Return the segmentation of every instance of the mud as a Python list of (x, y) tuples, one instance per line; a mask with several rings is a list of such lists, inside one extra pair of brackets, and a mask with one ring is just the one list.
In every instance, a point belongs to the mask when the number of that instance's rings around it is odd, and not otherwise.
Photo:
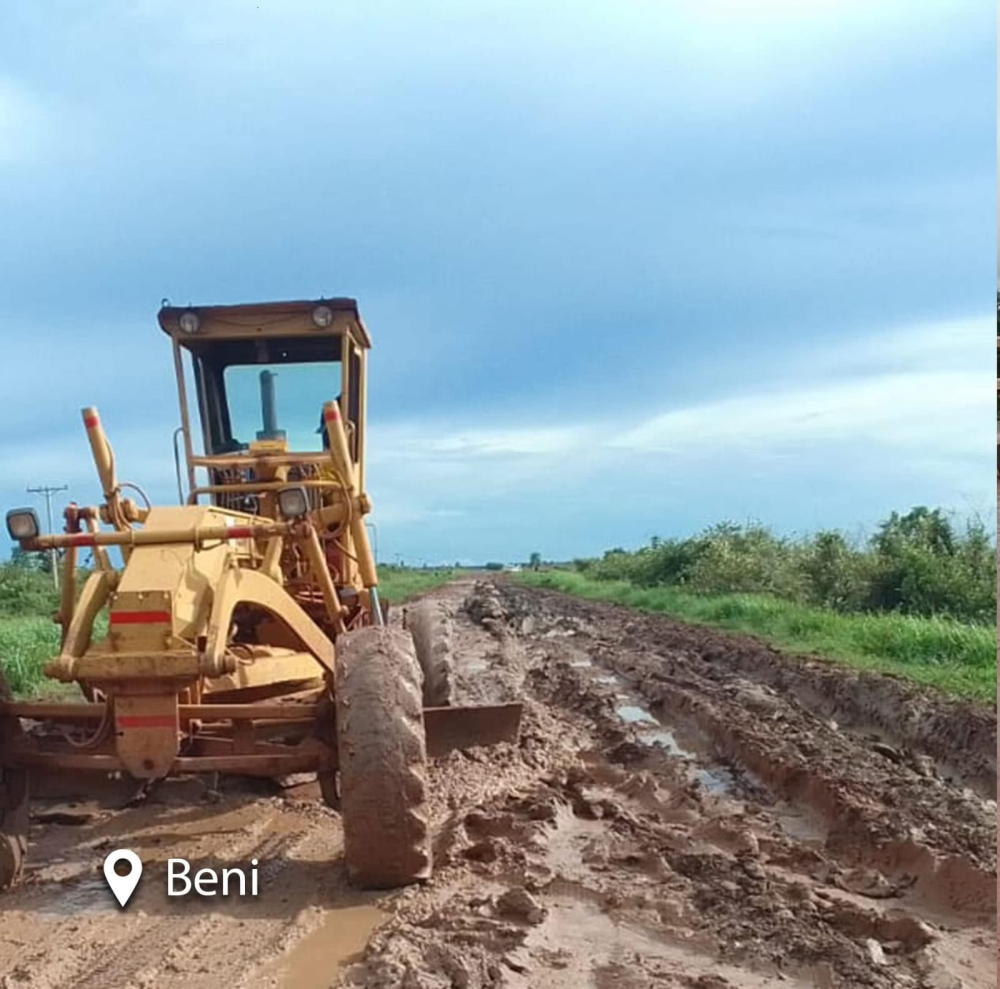
[[(431, 882), (388, 893), (357, 893), (345, 881), (339, 815), (320, 804), (314, 782), (281, 788), (234, 779), (171, 781), (132, 806), (40, 800), (34, 805), (28, 882), (0, 900), (0, 987), (326, 987), (609, 989), (760, 987), (993, 987), (996, 983), (996, 712), (946, 701), (892, 678), (860, 675), (811, 659), (778, 655), (754, 639), (719, 635), (671, 621), (505, 583), (460, 581), (431, 595), (450, 621), (453, 702), (490, 703), (525, 698), (520, 742), (450, 754), (428, 766), (435, 869)], [(174, 855), (212, 866), (261, 862), (261, 894), (256, 898), (166, 900), (165, 859)], [(146, 867), (129, 909), (119, 912), (99, 874), (104, 853), (122, 846), (138, 850)]]

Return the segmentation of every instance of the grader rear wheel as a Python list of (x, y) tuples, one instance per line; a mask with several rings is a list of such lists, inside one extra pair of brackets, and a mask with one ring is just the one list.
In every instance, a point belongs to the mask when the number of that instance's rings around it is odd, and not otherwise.
[(428, 707), (449, 706), (452, 702), (453, 677), (452, 632), (450, 619), (439, 602), (432, 600), (426, 600), (407, 606), (405, 613), (405, 626), (412, 635), (418, 661), (423, 674), (423, 704)]
[(336, 719), (341, 805), (348, 876), (353, 883), (364, 888), (390, 888), (429, 878), (431, 868), (431, 849), (427, 807), (426, 750), (423, 725), (419, 669), (409, 634), (384, 627), (372, 627), (353, 632), (338, 640), (336, 660)]
[[(29, 807), (26, 771), (0, 767), (0, 890), (4, 890), (16, 884), (21, 877), (26, 857)], [(0, 715), (0, 755), (22, 734), (20, 720), (14, 715)], [(11, 694), (2, 670), (0, 670), (0, 699), (11, 700)]]

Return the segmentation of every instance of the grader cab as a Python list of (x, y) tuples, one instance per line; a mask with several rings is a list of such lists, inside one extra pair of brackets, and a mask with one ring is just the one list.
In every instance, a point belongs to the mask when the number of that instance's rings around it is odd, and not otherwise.
[[(516, 738), (521, 706), (449, 707), (448, 643), (432, 604), (408, 608), (407, 629), (388, 625), (364, 518), (372, 509), (365, 485), (367, 331), (353, 299), (326, 300), (159, 310), (159, 324), (171, 340), (180, 406), (182, 451), (174, 449), (181, 505), (153, 505), (139, 486), (121, 480), (99, 413), (92, 406), (81, 413), (104, 497), (98, 506), (68, 505), (62, 533), (43, 534), (31, 508), (7, 513), (8, 532), (24, 550), (61, 552), (61, 650), (44, 667), (48, 678), (79, 685), (82, 697), (73, 703), (15, 701), (0, 674), (0, 889), (17, 882), (27, 850), (29, 780), (48, 771), (127, 775), (150, 782), (177, 774), (216, 773), (272, 777), (315, 770), (325, 800), (342, 811), (348, 874), (357, 885), (386, 888), (428, 877), (431, 866), (425, 764), (428, 753)], [(78, 589), (78, 553), (90, 550), (94, 567)], [(188, 397), (194, 395), (201, 430), (196, 434)]]

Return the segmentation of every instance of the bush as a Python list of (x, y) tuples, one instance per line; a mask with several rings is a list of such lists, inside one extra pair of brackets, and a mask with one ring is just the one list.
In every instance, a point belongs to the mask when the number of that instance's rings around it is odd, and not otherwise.
[(810, 543), (802, 547), (799, 564), (806, 586), (806, 598), (811, 603), (839, 611), (861, 611), (866, 605), (866, 596), (871, 568), (863, 552), (850, 545), (842, 533), (835, 531), (822, 531), (815, 534)]
[(53, 586), (51, 574), (35, 568), (14, 563), (0, 564), (0, 616), (50, 616), (58, 609), (58, 595)]
[(904, 515), (893, 512), (866, 544), (855, 544), (838, 531), (823, 531), (799, 540), (782, 539), (760, 523), (720, 523), (689, 539), (653, 539), (649, 545), (631, 552), (619, 547), (607, 551), (600, 560), (574, 560), (574, 570), (601, 581), (627, 581), (640, 587), (678, 586), (697, 593), (716, 594), (764, 593), (801, 604), (815, 605), (842, 612), (879, 611), (924, 616), (946, 616), (967, 621), (994, 622), (996, 614), (995, 544), (981, 521), (973, 520), (960, 532), (942, 510), (916, 506)]

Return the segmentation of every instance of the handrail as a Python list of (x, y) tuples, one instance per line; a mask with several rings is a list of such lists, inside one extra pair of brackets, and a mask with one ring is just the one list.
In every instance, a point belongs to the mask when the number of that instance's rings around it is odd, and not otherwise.
[(178, 503), (182, 505), (185, 504), (183, 489), (181, 470), (181, 460), (180, 451), (178, 445), (178, 437), (184, 435), (184, 426), (179, 426), (174, 430), (173, 437), (173, 449), (176, 479), (178, 498)]
[(339, 481), (331, 479), (327, 480), (307, 479), (305, 480), (282, 480), (239, 482), (231, 484), (219, 484), (198, 486), (191, 491), (188, 500), (188, 504), (195, 504), (196, 497), (203, 494), (251, 494), (281, 490), (285, 488), (298, 487), (309, 489), (333, 489), (340, 493), (343, 489)]
[(219, 469), (239, 467), (270, 467), (297, 466), (303, 464), (330, 464), (330, 455), (327, 451), (317, 452), (289, 453), (279, 454), (270, 453), (252, 454), (237, 453), (211, 456), (192, 456), (190, 462), (192, 466)]
[(219, 542), (238, 539), (263, 539), (275, 536), (292, 536), (301, 534), (302, 524), (295, 521), (284, 521), (237, 525), (204, 525), (178, 529), (133, 529), (121, 531), (101, 531), (94, 533), (48, 534), (22, 541), (21, 546), (26, 551), (115, 545), (132, 546), (186, 543)]

